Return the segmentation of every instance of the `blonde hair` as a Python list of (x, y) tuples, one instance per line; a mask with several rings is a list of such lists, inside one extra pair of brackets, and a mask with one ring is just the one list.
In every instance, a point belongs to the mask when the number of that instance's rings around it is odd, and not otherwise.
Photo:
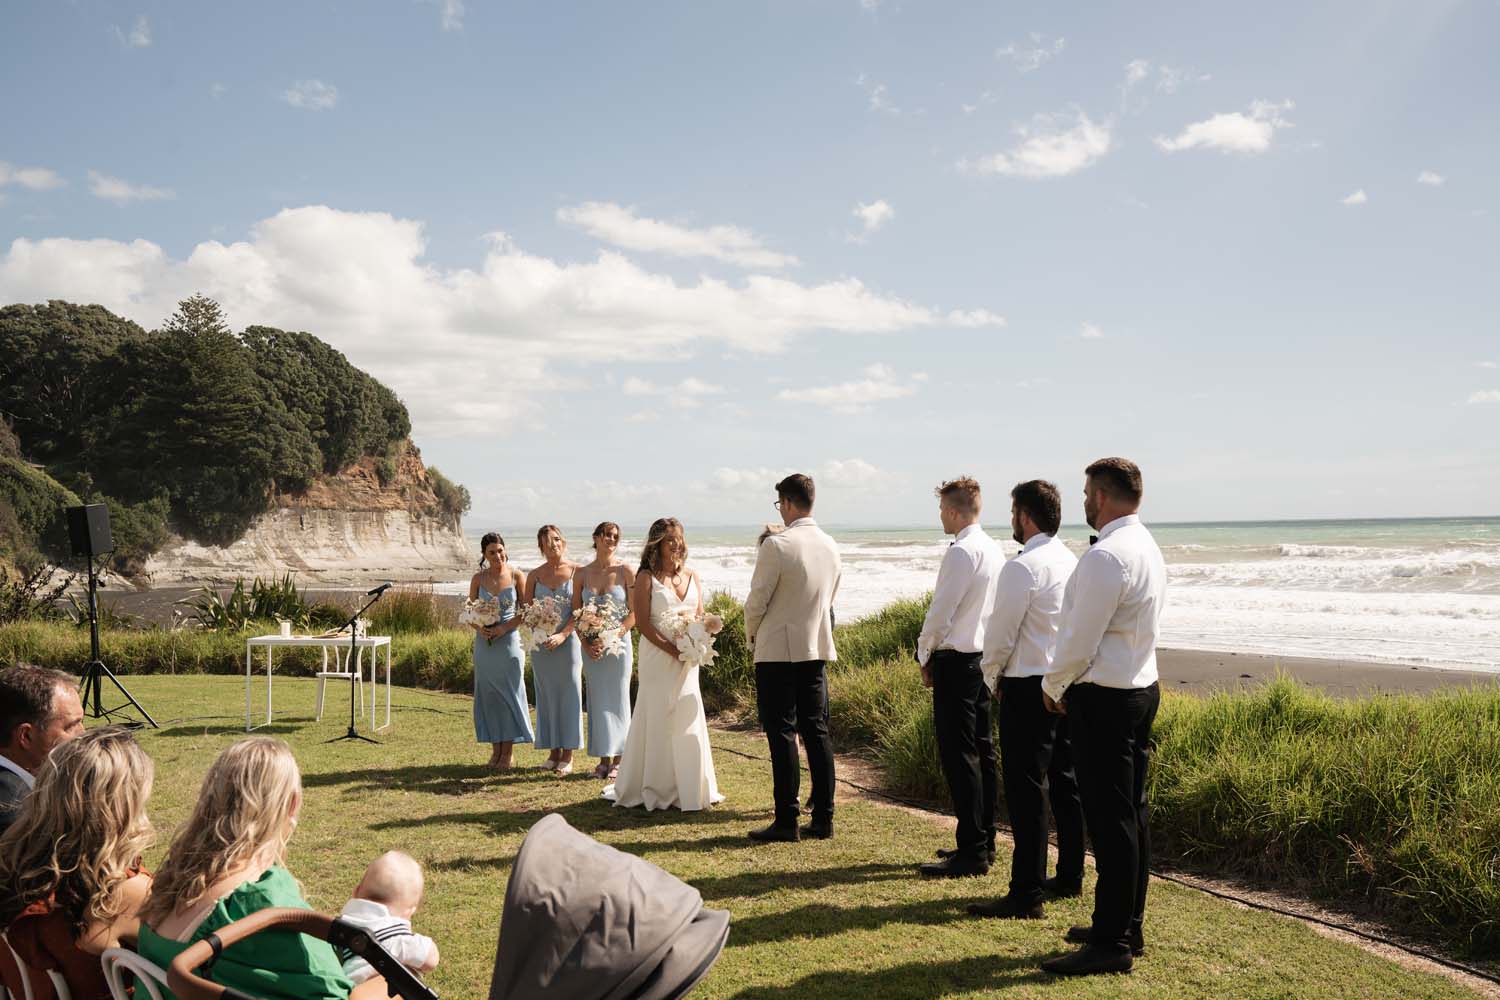
[(268, 737), (248, 737), (229, 746), (217, 757), (205, 776), (199, 797), (187, 824), (177, 833), (153, 882), (151, 895), (141, 917), (153, 926), (167, 916), (200, 901), (211, 884), (260, 855), (283, 864), (286, 845), (294, 829), (293, 813), (301, 792), (301, 775), (291, 751), (284, 742)]
[(425, 881), (423, 872), (419, 863), (407, 853), (395, 850), (389, 851), (377, 858), (368, 866), (356, 891), (357, 897), (388, 905), (419, 905), (423, 897)]
[(115, 726), (99, 727), (58, 746), (40, 768), (35, 787), (23, 806), (19, 817), (0, 841), (0, 927), (5, 927), (29, 905), (52, 897), (79, 935), (90, 925), (110, 923), (125, 911), (124, 885), (137, 871), (140, 857), (155, 837), (145, 807), (153, 785), (154, 764), (126, 728)]
[(934, 491), (941, 501), (958, 511), (970, 514), (978, 514), (981, 507), (981, 491), (980, 484), (969, 476), (961, 476), (952, 480), (940, 484)]

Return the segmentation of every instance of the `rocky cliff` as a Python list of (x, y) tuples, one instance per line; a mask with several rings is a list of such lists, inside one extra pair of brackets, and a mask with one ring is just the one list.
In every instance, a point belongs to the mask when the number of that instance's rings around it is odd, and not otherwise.
[(334, 476), (321, 477), (303, 494), (277, 496), (274, 509), (258, 518), (249, 531), (233, 544), (222, 547), (201, 545), (176, 536), (146, 563), (146, 575), (153, 586), (230, 581), (236, 578), (296, 573), (300, 583), (357, 584), (375, 580), (442, 581), (468, 575), (474, 563), (464, 541), (459, 516), (444, 511), (418, 451), (408, 439), (395, 459), (365, 458)]

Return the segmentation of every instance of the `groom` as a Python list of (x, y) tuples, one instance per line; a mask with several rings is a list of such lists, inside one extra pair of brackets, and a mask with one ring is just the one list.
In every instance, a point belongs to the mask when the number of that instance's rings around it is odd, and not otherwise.
[[(772, 758), (775, 818), (769, 826), (749, 832), (754, 841), (798, 841), (802, 834), (820, 839), (831, 839), (834, 802), (834, 758), (828, 730), (828, 702), (825, 663), (837, 659), (832, 632), (832, 603), (840, 581), (841, 563), (835, 542), (812, 519), (815, 489), (812, 478), (795, 473), (776, 484), (777, 507), (785, 528), (762, 539), (744, 611), (747, 638), (753, 644), (759, 713)], [(806, 749), (812, 785), (810, 826), (798, 831), (800, 771), (796, 740), (799, 733)]]

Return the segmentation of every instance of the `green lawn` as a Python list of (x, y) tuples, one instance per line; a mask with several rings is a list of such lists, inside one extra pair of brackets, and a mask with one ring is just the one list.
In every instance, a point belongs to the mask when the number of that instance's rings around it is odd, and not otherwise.
[[(1473, 995), (1441, 978), (1411, 972), (1356, 948), (1321, 937), (1298, 923), (1227, 904), (1172, 885), (1153, 883), (1147, 927), (1148, 951), (1132, 975), (1063, 982), (1038, 972), (1038, 961), (1059, 951), (1066, 926), (1086, 920), (1091, 906), (1085, 899), (1049, 905), (1046, 921), (1009, 923), (968, 918), (963, 904), (1004, 892), (1001, 870), (985, 879), (932, 883), (916, 879), (913, 867), (951, 840), (943, 828), (923, 817), (859, 800), (841, 800), (834, 841), (759, 847), (743, 835), (769, 815), (769, 765), (734, 753), (764, 754), (764, 743), (753, 734), (715, 733), (716, 763), (726, 802), (703, 815), (616, 810), (597, 798), (600, 782), (583, 775), (560, 780), (535, 768), (492, 777), (478, 767), (488, 752), (474, 745), (467, 697), (397, 688), (394, 724), (381, 745), (321, 742), (342, 732), (347, 719), (335, 706), (321, 722), (313, 722), (314, 681), (278, 677), (275, 687), (278, 718), (266, 731), (290, 742), (303, 769), (307, 800), (288, 862), (316, 907), (337, 912), (373, 854), (396, 847), (414, 854), (427, 870), (428, 897), (415, 925), (440, 943), (444, 960), (431, 982), (449, 1000), (486, 996), (506, 880), (524, 832), (545, 812), (554, 811), (604, 842), (647, 858), (696, 886), (709, 904), (734, 914), (729, 946), (695, 998), (738, 998), (1135, 997), (1439, 998)], [(151, 812), (161, 836), (147, 863), (158, 863), (174, 826), (184, 820), (208, 763), (221, 748), (243, 735), (244, 680), (215, 676), (125, 678), (164, 728), (140, 737), (158, 766)], [(544, 755), (527, 749), (516, 755), (521, 765), (536, 765)], [(330, 706), (340, 705), (337, 687), (330, 689)]]

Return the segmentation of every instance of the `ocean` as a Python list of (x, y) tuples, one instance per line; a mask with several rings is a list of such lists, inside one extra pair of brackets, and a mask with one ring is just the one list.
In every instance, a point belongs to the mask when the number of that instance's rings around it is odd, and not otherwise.
[[(1168, 563), (1170, 586), (1161, 645), (1172, 648), (1348, 659), (1500, 671), (1500, 519), (1494, 518), (1196, 523), (1149, 523)], [(871, 614), (894, 599), (920, 596), (931, 589), (947, 540), (938, 527), (847, 527), (824, 525), (840, 544), (845, 570), (835, 612), (844, 621)], [(753, 568), (758, 527), (688, 527), (689, 561), (699, 572), (706, 588), (744, 598)], [(534, 528), (501, 529), (519, 565), (533, 566)], [(564, 527), (575, 558), (587, 558), (590, 527)], [(639, 557), (640, 527), (627, 524), (620, 556), (633, 564)], [(1078, 554), (1087, 548), (1088, 529), (1067, 525), (1060, 534)], [(465, 592), (467, 580), (438, 585), (441, 592)], [(1019, 550), (1005, 532), (1002, 539), (1008, 554)], [(470, 530), (476, 558), (480, 531)]]

